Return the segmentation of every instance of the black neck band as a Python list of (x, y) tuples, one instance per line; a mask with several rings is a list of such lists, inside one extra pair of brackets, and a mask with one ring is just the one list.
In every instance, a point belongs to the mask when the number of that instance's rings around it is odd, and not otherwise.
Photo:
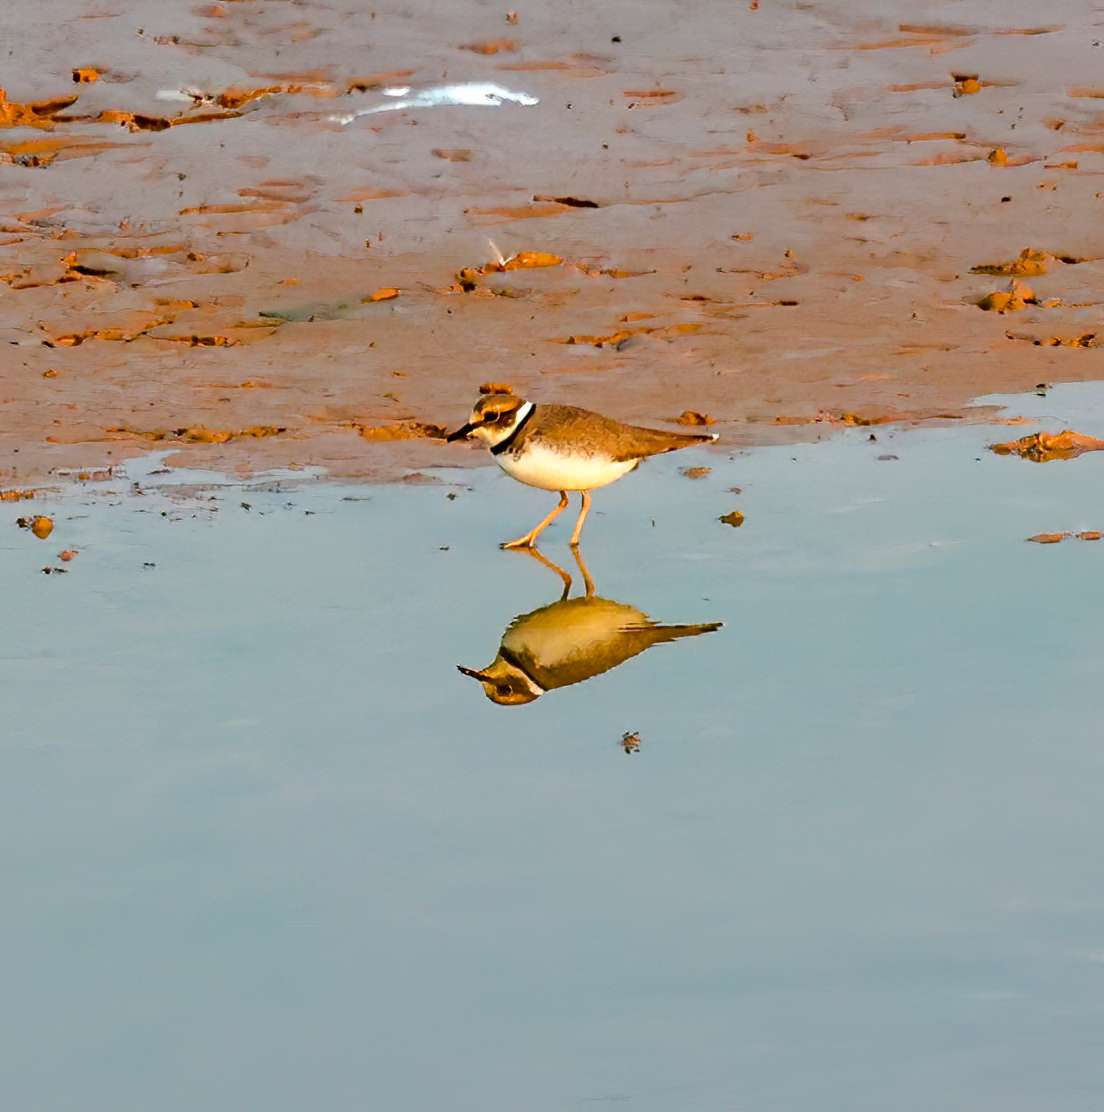
[(544, 692), (548, 690), (535, 679), (521, 661), (516, 654), (500, 645), (499, 650), (499, 656), (507, 663), (513, 667), (518, 671), (535, 687)]
[(491, 453), (497, 455), (507, 451), (532, 417), (536, 410), (536, 405), (531, 405), (531, 407), (526, 415), (515, 427), (507, 438), (490, 448)]

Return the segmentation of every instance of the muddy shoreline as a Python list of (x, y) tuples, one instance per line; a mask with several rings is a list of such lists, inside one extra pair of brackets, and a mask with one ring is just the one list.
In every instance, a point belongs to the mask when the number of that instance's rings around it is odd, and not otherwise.
[[(19, 46), (1, 70), (0, 147), (0, 486), (39, 484), (61, 469), (97, 469), (160, 446), (179, 449), (170, 462), (243, 474), (274, 467), (320, 466), (336, 477), (393, 479), (425, 466), (473, 463), (473, 450), (432, 438), (464, 415), (480, 383), (497, 380), (533, 398), (575, 402), (641, 423), (671, 420), (688, 408), (710, 416), (724, 448), (827, 435), (840, 423), (954, 419), (979, 395), (1104, 376), (1097, 339), (1103, 254), (1104, 122), (1099, 15), (1083, 2), (1065, 6), (1062, 25), (1045, 23), (1029, 4), (980, 5), (965, 26), (959, 4), (882, 4), (857, 14), (849, 4), (613, 4), (587, 13), (562, 4), (516, 14), (472, 2), (415, 11), (398, 5), (211, 3), (169, 13), (150, 0), (117, 11), (93, 0), (64, 0), (51, 22), (16, 12), (3, 17)], [(558, 259), (554, 264), (501, 270), (488, 264), (529, 251)], [(460, 105), (434, 102), (434, 89), (495, 86)], [(996, 312), (977, 303), (1020, 282)]]

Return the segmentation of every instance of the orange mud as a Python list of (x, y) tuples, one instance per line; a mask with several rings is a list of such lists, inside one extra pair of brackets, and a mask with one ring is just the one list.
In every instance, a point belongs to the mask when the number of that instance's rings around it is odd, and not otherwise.
[[(419, 466), (475, 461), (474, 449), (438, 439), (466, 415), (481, 383), (504, 380), (524, 395), (588, 405), (632, 421), (710, 422), (723, 447), (829, 433), (833, 427), (954, 416), (976, 395), (1104, 375), (1104, 355), (1095, 344), (1104, 293), (1104, 106), (1092, 5), (1082, 0), (1043, 10), (1033, 3), (671, 3), (547, 4), (514, 13), (472, 0), (411, 8), (350, 0), (179, 4), (60, 0), (48, 12), (9, 4), (4, 26), (15, 49), (0, 84), (0, 487), (29, 487), (60, 468), (99, 468), (163, 444), (178, 462), (236, 471), (320, 464), (338, 476), (395, 477)], [(537, 106), (410, 108), (363, 116), (344, 126), (330, 119), (387, 102), (385, 86), (488, 81), (541, 99)]]

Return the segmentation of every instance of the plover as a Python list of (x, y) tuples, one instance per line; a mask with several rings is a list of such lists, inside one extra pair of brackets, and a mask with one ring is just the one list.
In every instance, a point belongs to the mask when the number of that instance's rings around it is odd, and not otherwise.
[(610, 484), (636, 468), (647, 457), (718, 439), (714, 434), (678, 433), (623, 424), (597, 413), (569, 405), (535, 404), (512, 394), (482, 395), (466, 423), (446, 437), (451, 442), (474, 435), (489, 447), (500, 467), (510, 476), (527, 485), (560, 493), (560, 503), (528, 533), (502, 544), (503, 548), (532, 547), (540, 534), (568, 505), (568, 491), (581, 491), (581, 508), (570, 543), (577, 546), (591, 503), (591, 491)]
[(597, 596), (591, 579), (577, 548), (573, 550), (586, 584), (586, 595), (568, 598), (572, 578), (533, 547), (526, 551), (561, 576), (566, 585), (559, 601), (514, 618), (503, 635), (494, 661), (481, 671), (458, 665), (458, 671), (480, 682), (487, 697), (499, 705), (522, 705), (532, 702), (548, 691), (586, 681), (618, 666), (656, 645), (712, 632), (722, 627), (721, 622), (675, 625), (658, 624), (636, 607)]

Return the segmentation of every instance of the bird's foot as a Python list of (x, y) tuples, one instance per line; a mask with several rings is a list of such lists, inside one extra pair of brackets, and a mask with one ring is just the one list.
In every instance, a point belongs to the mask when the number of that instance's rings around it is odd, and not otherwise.
[(533, 549), (535, 537), (531, 534), (527, 534), (514, 540), (499, 543), (502, 550), (520, 549)]

